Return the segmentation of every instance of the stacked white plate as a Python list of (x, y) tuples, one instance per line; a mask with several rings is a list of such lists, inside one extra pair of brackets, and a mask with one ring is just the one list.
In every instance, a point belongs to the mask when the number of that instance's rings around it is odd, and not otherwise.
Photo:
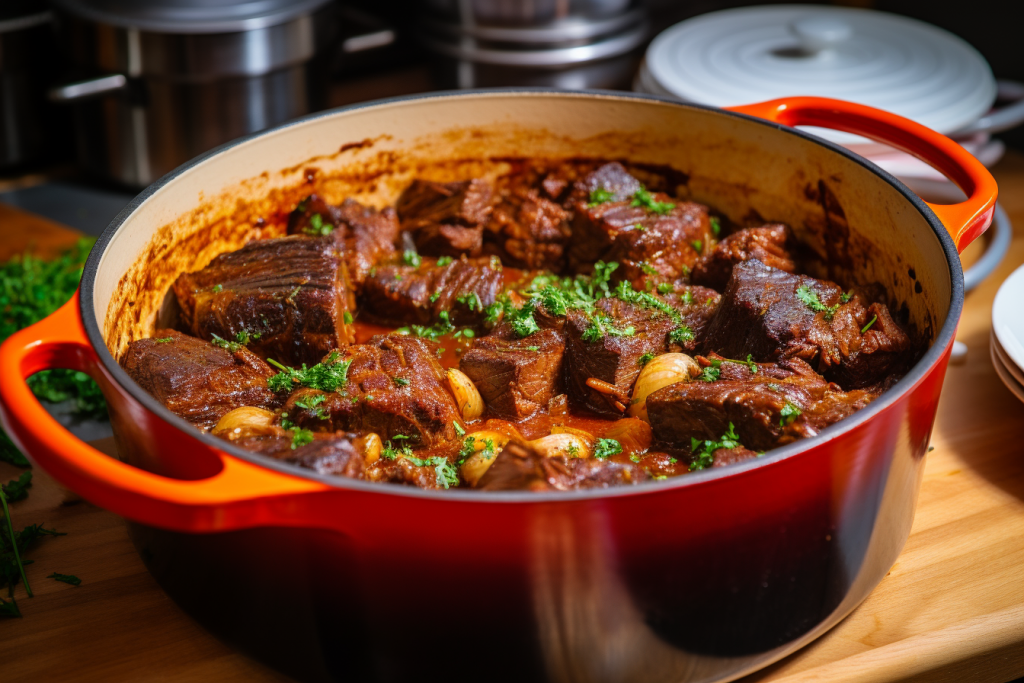
[(1001, 286), (994, 301), (992, 313), (992, 329), (990, 341), (991, 358), (996, 371), (1002, 381), (1017, 398), (1024, 402), (1024, 265), (1015, 271)]

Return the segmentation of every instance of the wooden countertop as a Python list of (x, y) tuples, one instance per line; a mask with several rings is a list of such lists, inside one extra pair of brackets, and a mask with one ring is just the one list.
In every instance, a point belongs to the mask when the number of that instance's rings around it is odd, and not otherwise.
[[(1001, 383), (990, 364), (988, 346), (992, 300), (1001, 281), (1024, 261), (1024, 156), (1011, 152), (995, 170), (1004, 207), (1017, 227), (1008, 257), (994, 275), (968, 295), (958, 338), (970, 347), (966, 363), (949, 368), (927, 462), (916, 517), (908, 543), (889, 574), (861, 606), (822, 638), (790, 657), (746, 679), (751, 682), (871, 681), (1004, 682), (1024, 675), (1024, 438), (1024, 408)], [(37, 469), (29, 498), (11, 507), (17, 525), (42, 522), (69, 535), (45, 540), (28, 555), (36, 562), (26, 569), (37, 597), (28, 600), (19, 586), (18, 600), (24, 619), (0, 619), (0, 669), (4, 683), (51, 681), (209, 681), (258, 683), (288, 679), (235, 652), (207, 634), (160, 591), (131, 546), (122, 519), (84, 502), (71, 502), (47, 475)], [(0, 260), (32, 243), (47, 249), (74, 239), (75, 234), (47, 221), (0, 205)], [(78, 588), (43, 578), (53, 572), (76, 574), (83, 582)], [(0, 462), (0, 480), (8, 481), (19, 471)]]

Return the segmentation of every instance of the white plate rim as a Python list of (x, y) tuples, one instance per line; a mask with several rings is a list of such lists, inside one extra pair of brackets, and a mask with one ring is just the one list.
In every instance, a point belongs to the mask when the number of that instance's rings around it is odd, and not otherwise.
[(994, 300), (992, 310), (992, 330), (1002, 349), (1018, 368), (1024, 368), (1024, 265), (1016, 269), (1001, 285)]

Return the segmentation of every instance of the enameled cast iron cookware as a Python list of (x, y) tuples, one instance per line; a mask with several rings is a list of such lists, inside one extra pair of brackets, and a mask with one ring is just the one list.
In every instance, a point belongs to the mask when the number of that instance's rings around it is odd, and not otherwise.
[[(0, 349), (0, 406), (5, 430), (43, 469), (87, 499), (128, 518), (142, 556), (167, 591), (208, 628), (270, 664), (306, 679), (367, 680), (458, 679), (651, 682), (727, 680), (764, 666), (809, 642), (848, 614), (887, 573), (908, 536), (935, 409), (964, 298), (958, 251), (985, 230), (991, 218), (997, 187), (987, 171), (954, 142), (906, 119), (842, 101), (796, 98), (724, 111), (620, 93), (484, 91), (421, 96), (360, 105), (316, 115), (226, 145), (177, 169), (139, 195), (106, 230), (88, 259), (79, 294), (53, 316), (11, 337)], [(135, 385), (114, 361), (129, 340), (150, 332), (174, 277), (257, 235), (262, 225), (314, 189), (335, 202), (350, 194), (379, 205), (392, 200), (411, 177), (427, 175), (440, 180), (478, 176), (521, 156), (618, 158), (670, 166), (688, 175), (687, 193), (740, 223), (755, 216), (788, 223), (822, 259), (822, 272), (847, 286), (885, 286), (891, 308), (931, 343), (910, 373), (867, 408), (809, 440), (796, 442), (749, 463), (636, 487), (555, 494), (428, 491), (319, 476), (237, 448), (192, 428)], [(109, 402), (120, 462), (76, 440), (45, 412), (23, 382), (32, 372), (59, 367), (79, 369), (96, 378)], [(928, 206), (890, 175), (834, 145), (788, 127), (799, 124), (835, 128), (877, 139), (925, 158), (966, 190), (967, 201), (952, 206)]]

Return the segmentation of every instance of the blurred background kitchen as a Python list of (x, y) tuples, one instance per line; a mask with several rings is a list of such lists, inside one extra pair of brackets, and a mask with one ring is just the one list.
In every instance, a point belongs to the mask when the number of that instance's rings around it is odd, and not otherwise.
[[(761, 4), (728, 0), (51, 0), (4, 0), (0, 5), (0, 201), (97, 235), (135, 192), (183, 162), (226, 141), (314, 111), (372, 99), (441, 89), (498, 86), (633, 89), (671, 95), (672, 88), (642, 64), (652, 38), (679, 22), (717, 10)], [(1020, 95), (1011, 81), (1024, 79), (1024, 64), (1010, 2), (976, 0), (968, 5), (940, 0), (847, 0), (830, 5), (880, 10), (914, 18), (948, 30), (976, 48), (1003, 82), (998, 96), (1009, 102)], [(1006, 129), (974, 140), (979, 154), (1001, 154), (1002, 145), (1024, 145), (1024, 133)]]

